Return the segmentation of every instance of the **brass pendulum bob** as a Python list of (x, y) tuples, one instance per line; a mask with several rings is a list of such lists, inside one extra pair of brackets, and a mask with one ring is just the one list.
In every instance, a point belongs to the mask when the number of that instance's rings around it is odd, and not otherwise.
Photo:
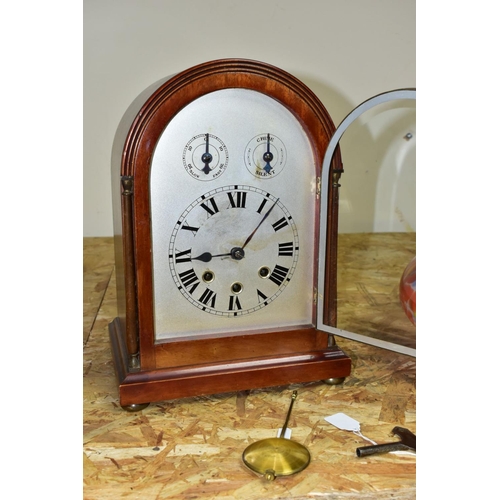
[(310, 455), (308, 450), (305, 446), (284, 437), (294, 402), (297, 397), (297, 391), (294, 391), (286, 419), (279, 437), (260, 440), (248, 446), (243, 453), (243, 461), (245, 465), (255, 472), (264, 475), (267, 480), (271, 481), (280, 476), (286, 476), (294, 474), (303, 470), (307, 467), (310, 461)]

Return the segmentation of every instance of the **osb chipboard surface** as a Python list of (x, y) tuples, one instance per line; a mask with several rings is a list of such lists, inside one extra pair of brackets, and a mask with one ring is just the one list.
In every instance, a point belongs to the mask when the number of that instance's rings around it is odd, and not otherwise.
[(113, 237), (106, 238), (84, 238), (83, 243), (83, 271), (84, 275), (83, 290), (83, 338), (84, 344), (88, 339), (105, 293), (108, 288), (112, 274), (114, 263), (114, 258)]
[(416, 233), (359, 233), (361, 234), (339, 234), (338, 256), (338, 327), (349, 331), (412, 348), (416, 347), (416, 330), (405, 314), (399, 300), (399, 282), (406, 267), (416, 255)]
[[(352, 358), (352, 373), (341, 386), (329, 386), (320, 382), (154, 403), (138, 413), (125, 412), (119, 405), (107, 327), (116, 314), (112, 242), (98, 238), (86, 241), (86, 263), (95, 262), (100, 272), (85, 265), (85, 289), (93, 293), (105, 286), (98, 307), (84, 307), (85, 322), (92, 327), (84, 351), (83, 416), (84, 499), (208, 499), (212, 498), (237, 499), (303, 499), (307, 498), (344, 499), (414, 499), (416, 490), (416, 456), (388, 454), (356, 458), (355, 448), (371, 444), (350, 432), (340, 430), (323, 420), (326, 416), (342, 412), (360, 421), (363, 435), (379, 443), (395, 440), (389, 433), (396, 424), (416, 432), (415, 358), (338, 338), (337, 343)], [(288, 426), (292, 431), (292, 438), (305, 445), (311, 453), (311, 463), (305, 470), (295, 475), (268, 482), (246, 469), (241, 458), (243, 451), (253, 441), (275, 436), (284, 421), (293, 388), (299, 392)]]

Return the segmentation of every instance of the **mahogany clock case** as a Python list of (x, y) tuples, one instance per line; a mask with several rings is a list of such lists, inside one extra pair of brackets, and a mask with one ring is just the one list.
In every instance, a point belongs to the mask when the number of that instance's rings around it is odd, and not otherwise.
[[(160, 341), (155, 337), (150, 184), (151, 164), (155, 148), (165, 128), (182, 109), (202, 96), (224, 89), (249, 89), (268, 96), (285, 106), (299, 121), (309, 139), (315, 158), (316, 178), (321, 179), (321, 163), (335, 127), (326, 109), (312, 91), (299, 80), (285, 71), (262, 62), (238, 59), (224, 59), (201, 64), (159, 82), (144, 91), (131, 105), (120, 122), (113, 145), (112, 175), (118, 315), (109, 326), (112, 353), (119, 387), (120, 403), (124, 407), (156, 401), (320, 380), (341, 380), (350, 374), (351, 364), (349, 357), (336, 345), (334, 336), (317, 330), (314, 310), (311, 323), (263, 330), (249, 328), (247, 332), (205, 337), (201, 335), (187, 339)], [(338, 224), (338, 183), (320, 187), (315, 208), (315, 261), (313, 266), (315, 277), (317, 272), (320, 196), (328, 196), (329, 212), (327, 227), (324, 297), (326, 308), (323, 323), (336, 326), (336, 255)], [(330, 169), (339, 176), (343, 169), (338, 147)]]

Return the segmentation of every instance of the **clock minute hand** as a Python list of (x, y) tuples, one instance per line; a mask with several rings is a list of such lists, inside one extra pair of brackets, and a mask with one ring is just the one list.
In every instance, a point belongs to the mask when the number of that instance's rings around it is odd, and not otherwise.
[(261, 220), (257, 226), (253, 231), (248, 237), (245, 242), (241, 248), (243, 250), (253, 237), (256, 232), (269, 215), (276, 205), (279, 200), (279, 198), (278, 198), (266, 213)]
[(206, 263), (211, 261), (214, 257), (222, 257), (231, 256), (234, 260), (239, 260), (243, 259), (245, 254), (244, 249), (251, 240), (259, 228), (269, 215), (279, 201), (279, 197), (265, 214), (257, 226), (248, 237), (242, 247), (235, 247), (228, 253), (219, 254), (213, 255), (209, 252), (205, 252), (196, 257), (192, 257), (191, 260), (198, 260)]

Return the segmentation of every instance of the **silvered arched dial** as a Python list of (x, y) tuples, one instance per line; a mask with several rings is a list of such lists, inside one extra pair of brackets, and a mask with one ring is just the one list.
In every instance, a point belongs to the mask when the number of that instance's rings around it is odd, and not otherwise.
[(223, 316), (238, 316), (252, 313), (266, 307), (283, 292), (293, 276), (299, 256), (299, 245), (297, 228), (291, 214), (279, 199), (266, 191), (252, 186), (240, 185), (230, 185), (211, 190), (193, 201), (179, 217), (172, 232), (169, 247), (169, 265), (171, 274), (177, 288), (191, 304), (208, 313)]

